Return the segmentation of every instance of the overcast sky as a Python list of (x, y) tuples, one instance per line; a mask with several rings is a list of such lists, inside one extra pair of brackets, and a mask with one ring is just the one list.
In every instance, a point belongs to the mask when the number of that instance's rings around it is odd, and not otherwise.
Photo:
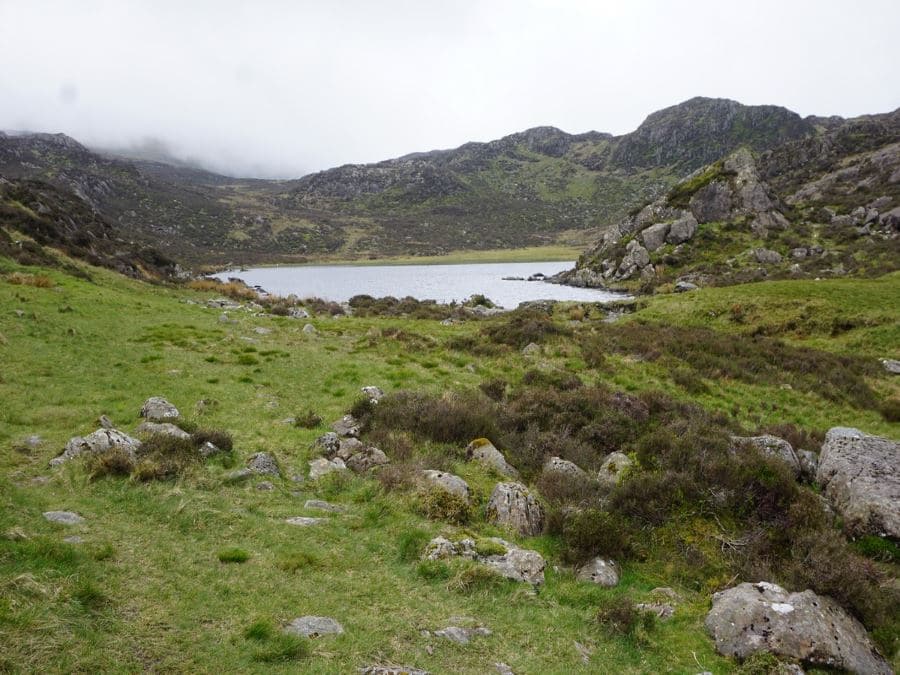
[(289, 177), (345, 163), (376, 161), (416, 151), (457, 146), (469, 140), (489, 140), (533, 126), (552, 125), (573, 133), (594, 130), (623, 134), (637, 127), (648, 113), (697, 95), (732, 98), (748, 104), (781, 104), (803, 115), (853, 115), (888, 111), (900, 106), (900, 2), (894, 0), (637, 1), (604, 2), (400, 0), (247, 1), (137, 0), (0, 0), (0, 128), (65, 132), (92, 146), (156, 145), (220, 171), (238, 175)]

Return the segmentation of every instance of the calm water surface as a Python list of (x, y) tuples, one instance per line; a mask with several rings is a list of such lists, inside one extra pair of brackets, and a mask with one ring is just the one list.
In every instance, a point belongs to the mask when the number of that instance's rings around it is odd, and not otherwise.
[(282, 295), (294, 294), (302, 298), (317, 297), (342, 303), (356, 295), (365, 294), (375, 297), (392, 296), (400, 298), (410, 296), (420, 300), (430, 299), (443, 303), (462, 301), (474, 294), (484, 294), (501, 307), (515, 308), (521, 301), (547, 299), (600, 302), (618, 299), (623, 295), (592, 289), (582, 289), (536, 281), (506, 281), (503, 277), (527, 277), (539, 273), (549, 276), (574, 266), (574, 262), (530, 262), (526, 263), (492, 263), (436, 265), (353, 266), (349, 265), (293, 266), (262, 267), (219, 273), (218, 278), (238, 277), (251, 286), (259, 286), (271, 293)]

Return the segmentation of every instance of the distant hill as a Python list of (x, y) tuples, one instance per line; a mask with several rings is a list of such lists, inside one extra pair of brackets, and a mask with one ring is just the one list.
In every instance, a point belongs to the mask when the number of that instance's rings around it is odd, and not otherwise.
[(468, 143), (456, 149), (416, 153), (374, 164), (342, 166), (291, 181), (246, 180), (229, 178), (181, 164), (126, 158), (97, 153), (62, 135), (38, 134), (0, 137), (0, 176), (43, 180), (75, 192), (131, 238), (154, 244), (179, 259), (197, 262), (287, 260), (319, 255), (376, 256), (391, 254), (438, 254), (461, 249), (506, 248), (588, 240), (638, 206), (658, 197), (691, 172), (742, 146), (761, 153), (790, 141), (814, 139), (826, 126), (840, 123), (830, 118), (803, 118), (778, 106), (749, 106), (723, 99), (695, 98), (652, 114), (634, 132), (620, 136), (596, 132), (569, 134), (552, 127), (538, 127), (485, 143)]

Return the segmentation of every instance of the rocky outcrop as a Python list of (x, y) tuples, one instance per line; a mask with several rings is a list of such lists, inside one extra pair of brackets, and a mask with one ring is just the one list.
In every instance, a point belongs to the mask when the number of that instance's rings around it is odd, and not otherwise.
[(597, 557), (592, 560), (578, 569), (576, 576), (578, 580), (597, 584), (604, 587), (613, 587), (619, 584), (619, 578), (618, 569), (614, 561)]
[(423, 470), (422, 475), (424, 480), (427, 485), (440, 489), (455, 495), (468, 502), (469, 498), (469, 485), (460, 477), (446, 472), (435, 470)]
[(390, 461), (383, 451), (376, 447), (372, 446), (368, 446), (353, 454), (345, 460), (346, 466), (356, 473), (364, 473), (374, 468), (388, 464)]
[(57, 466), (75, 457), (85, 454), (105, 454), (115, 450), (123, 452), (134, 462), (141, 448), (141, 442), (118, 430), (101, 428), (85, 437), (74, 437), (68, 441), (62, 453), (50, 461), (50, 466)]
[(851, 532), (872, 534), (900, 539), (900, 443), (890, 439), (869, 435), (856, 429), (837, 427), (829, 430), (821, 449), (816, 477), (826, 497), (842, 517), (845, 525)]
[(137, 427), (136, 432), (140, 434), (155, 435), (162, 435), (169, 436), (183, 440), (190, 439), (190, 434), (175, 425), (170, 423), (144, 422)]
[(802, 468), (800, 459), (790, 443), (780, 438), (770, 435), (763, 435), (752, 437), (741, 437), (735, 436), (731, 437), (732, 446), (731, 451), (736, 453), (741, 451), (742, 447), (752, 447), (764, 455), (780, 459), (787, 465), (796, 476), (800, 475)]
[(544, 522), (544, 511), (542, 506), (526, 487), (518, 483), (499, 483), (494, 489), (487, 504), (486, 515), (488, 520), (492, 523), (512, 530), (522, 535), (529, 536), (534, 536), (542, 533)]
[(348, 414), (332, 424), (333, 431), (340, 437), (358, 437), (360, 432), (359, 423), (353, 416)]
[(181, 417), (178, 409), (164, 398), (160, 397), (150, 397), (143, 405), (140, 411), (140, 417), (144, 418), (152, 422), (166, 422)]
[(507, 462), (503, 454), (488, 440), (484, 438), (480, 438), (472, 441), (466, 448), (466, 456), (469, 461), (474, 461), (501, 475), (515, 479), (519, 477), (518, 471)]
[(611, 488), (620, 482), (634, 462), (628, 456), (621, 452), (616, 451), (609, 454), (604, 460), (598, 472), (598, 481), (607, 488)]
[(303, 616), (293, 620), (285, 627), (284, 632), (305, 637), (316, 637), (329, 634), (340, 634), (344, 632), (342, 625), (332, 618), (328, 617), (314, 616)]
[(460, 557), (481, 563), (492, 569), (502, 576), (517, 581), (539, 585), (544, 583), (544, 571), (546, 564), (542, 556), (536, 551), (518, 548), (514, 544), (499, 538), (489, 538), (489, 542), (503, 550), (503, 553), (495, 553), (479, 554), (476, 542), (467, 538), (454, 542), (441, 536), (430, 541), (423, 554), (423, 560), (437, 560)]
[(775, 584), (760, 582), (742, 584), (714, 595), (712, 608), (705, 621), (706, 628), (713, 637), (718, 653), (742, 660), (756, 653), (766, 651), (778, 656), (801, 661), (808, 665), (846, 670), (852, 673), (886, 675), (893, 671), (878, 653), (862, 625), (831, 599), (808, 590), (800, 593), (790, 593)]
[(347, 468), (343, 460), (336, 458), (330, 460), (321, 456), (320, 458), (309, 461), (309, 479), (315, 480), (329, 473), (340, 471), (346, 471)]

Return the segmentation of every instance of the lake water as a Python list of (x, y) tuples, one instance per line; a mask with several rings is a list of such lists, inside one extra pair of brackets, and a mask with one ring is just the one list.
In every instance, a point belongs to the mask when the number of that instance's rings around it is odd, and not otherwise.
[(492, 263), (437, 265), (375, 265), (369, 266), (329, 265), (277, 266), (225, 272), (215, 275), (221, 280), (236, 276), (251, 286), (259, 286), (271, 293), (284, 296), (294, 294), (301, 298), (316, 297), (343, 303), (355, 295), (366, 294), (374, 297), (393, 296), (399, 298), (410, 296), (420, 300), (430, 299), (443, 303), (463, 301), (474, 294), (483, 294), (501, 307), (514, 308), (522, 301), (546, 299), (597, 302), (621, 299), (622, 295), (594, 289), (583, 289), (535, 281), (507, 281), (503, 277), (527, 277), (540, 273), (549, 276), (573, 267), (575, 262), (531, 262), (527, 263)]

